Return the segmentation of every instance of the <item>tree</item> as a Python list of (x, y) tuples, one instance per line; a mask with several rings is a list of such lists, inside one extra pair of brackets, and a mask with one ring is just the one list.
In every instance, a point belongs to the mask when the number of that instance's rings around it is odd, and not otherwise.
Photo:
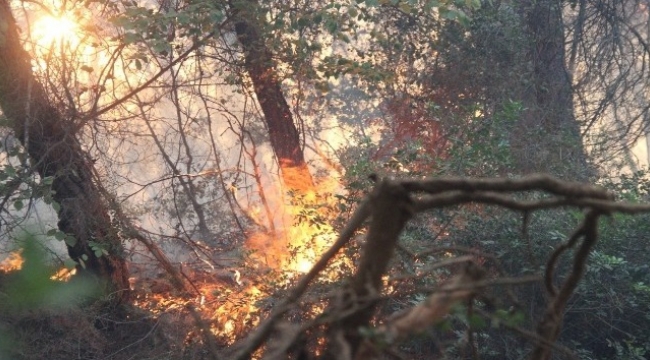
[(294, 117), (284, 95), (272, 53), (268, 48), (261, 32), (264, 22), (263, 18), (265, 14), (261, 12), (255, 0), (247, 0), (234, 2), (235, 32), (244, 52), (244, 66), (251, 80), (258, 101), (262, 109), (268, 130), (271, 143), (281, 169), (284, 182), (290, 189), (303, 191), (313, 189), (314, 184), (305, 159), (300, 141), (299, 133), (294, 121)]
[(526, 109), (520, 122), (516, 124), (512, 136), (515, 157), (520, 169), (526, 172), (540, 172), (563, 173), (573, 179), (586, 179), (588, 174), (585, 151), (582, 145), (581, 130), (573, 112), (572, 78), (566, 67), (565, 37), (563, 17), (563, 1), (552, 0), (518, 2), (516, 6), (522, 17), (522, 24), (528, 39), (527, 59), (531, 66), (530, 79), (522, 86), (520, 99)]
[[(119, 243), (118, 230), (138, 239), (135, 227), (112, 227), (113, 223), (128, 221), (117, 204), (147, 189), (150, 204), (130, 203), (146, 220), (157, 239), (179, 240), (190, 246), (200, 265), (215, 266), (209, 252), (227, 248), (193, 241), (228, 226), (229, 210), (242, 233), (253, 221), (241, 224), (237, 213), (250, 204), (260, 205), (272, 231), (276, 208), (266, 200), (265, 185), (278, 182), (263, 173), (279, 163), (283, 182), (295, 191), (314, 186), (302, 145), (298, 125), (306, 113), (297, 98), (324, 108), (328, 96), (334, 109), (343, 93), (351, 94), (345, 106), (331, 112), (355, 114), (371, 108), (379, 108), (355, 129), (371, 156), (350, 156), (349, 181), (349, 190), (368, 193), (370, 181), (378, 184), (360, 204), (349, 193), (335, 198), (340, 202), (304, 208), (308, 222), (321, 226), (320, 209), (331, 206), (333, 213), (358, 208), (337, 242), (290, 292), (285, 291), (297, 274), (277, 277), (250, 266), (239, 280), (207, 291), (199, 282), (191, 284), (212, 316), (218, 315), (240, 335), (247, 332), (270, 304), (269, 319), (236, 348), (240, 358), (248, 358), (266, 342), (266, 356), (277, 357), (370, 358), (397, 346), (414, 331), (425, 330), (449, 316), (461, 339), (455, 344), (478, 358), (478, 345), (498, 340), (474, 336), (488, 320), (496, 327), (516, 327), (518, 301), (507, 292), (484, 292), (488, 287), (527, 284), (548, 293), (523, 305), (539, 332), (521, 331), (536, 347), (534, 358), (548, 358), (550, 346), (557, 339), (564, 310), (582, 275), (588, 255), (596, 240), (597, 217), (613, 211), (644, 212), (649, 207), (620, 205), (602, 188), (564, 182), (545, 176), (497, 179), (437, 178), (421, 181), (420, 176), (456, 171), (481, 175), (514, 170), (494, 157), (462, 156), (493, 141), (513, 152), (516, 173), (547, 170), (569, 177), (584, 176), (583, 150), (571, 104), (572, 88), (565, 64), (563, 2), (555, 1), (466, 1), (461, 9), (436, 1), (263, 2), (251, 0), (215, 1), (161, 1), (159, 10), (131, 2), (104, 2), (100, 5), (123, 15), (103, 35), (111, 59), (90, 70), (94, 104), (76, 113), (50, 102), (44, 84), (59, 83), (49, 78), (37, 82), (24, 52), (1, 54), (0, 103), (44, 183), (53, 178), (63, 230), (77, 237), (69, 239), (71, 248), (83, 242), (93, 251)], [(562, 240), (548, 248), (548, 230), (527, 244), (531, 212), (572, 205), (590, 210), (585, 218), (580, 210), (570, 213), (583, 222), (572, 236), (551, 235)], [(314, 284), (335, 254), (349, 243), (351, 257), (361, 254), (349, 282), (334, 278), (326, 311), (323, 288)], [(207, 307), (223, 300), (208, 297), (220, 292), (234, 310), (249, 284), (259, 295), (278, 291), (280, 299), (256, 302), (242, 318)], [(517, 211), (515, 225), (496, 229), (495, 239), (487, 239), (484, 222), (494, 204)], [(465, 203), (479, 203), (477, 237), (462, 247), (448, 237), (454, 227), (470, 228)], [(171, 266), (154, 242), (144, 237), (141, 241), (161, 261), (179, 289), (193, 274)], [(115, 270), (101, 268), (114, 251), (94, 257), (71, 250), (71, 256), (101, 275)], [(109, 218), (90, 156), (117, 194)], [(368, 177), (372, 170), (404, 175), (399, 156), (410, 161), (417, 180)], [(530, 255), (550, 256), (544, 274), (534, 260), (521, 265), (521, 248)], [(515, 278), (504, 277), (498, 262), (517, 263)], [(63, 82), (61, 95), (83, 93), (77, 83)], [(427, 225), (408, 229), (415, 214), (434, 209), (436, 213), (414, 219)], [(364, 220), (370, 218), (370, 228), (363, 240), (357, 242)], [(445, 223), (447, 206), (463, 216)], [(211, 325), (201, 325), (205, 345), (210, 343)], [(361, 110), (358, 93), (365, 93), (368, 108)], [(268, 155), (258, 151), (267, 140), (272, 144)], [(227, 250), (247, 252), (240, 241)], [(484, 249), (492, 244), (495, 254), (507, 254), (500, 259)], [(302, 125), (318, 123), (321, 113)], [(340, 277), (349, 267), (334, 267)], [(9, 73), (27, 74), (9, 81)], [(309, 132), (317, 139), (319, 128), (315, 126)], [(95, 5), (83, 1), (78, 5), (85, 9)], [(377, 328), (373, 319), (387, 320)], [(241, 194), (254, 195), (241, 202)], [(302, 250), (291, 248), (292, 257)], [(458, 168), (447, 165), (457, 159)], [(456, 251), (466, 256), (450, 257)]]
[(610, 1), (602, 0), (580, 0), (565, 2), (565, 18), (567, 38), (567, 63), (574, 80), (575, 111), (583, 127), (584, 138), (594, 162), (608, 171), (613, 167), (636, 170), (638, 165), (638, 160), (631, 150), (639, 139), (647, 130), (650, 117), (650, 108), (647, 99), (649, 85), (647, 81), (650, 56), (647, 2), (640, 0)]
[(106, 283), (107, 294), (111, 294), (110, 302), (119, 303), (128, 299), (128, 273), (124, 259), (121, 240), (111, 222), (108, 209), (96, 182), (92, 161), (83, 149), (75, 134), (75, 126), (50, 101), (42, 86), (32, 73), (31, 60), (21, 44), (17, 25), (8, 2), (3, 0), (0, 4), (0, 20), (2, 24), (0, 36), (0, 106), (14, 133), (25, 149), (31, 161), (31, 165), (42, 179), (52, 178), (52, 198), (58, 204), (59, 230), (70, 237), (66, 240), (69, 256), (77, 262), (80, 271), (94, 275)]

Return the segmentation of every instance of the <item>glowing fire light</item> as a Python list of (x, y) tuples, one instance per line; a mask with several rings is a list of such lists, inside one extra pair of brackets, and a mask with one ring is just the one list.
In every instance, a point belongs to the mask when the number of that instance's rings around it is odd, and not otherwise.
[(18, 252), (14, 252), (10, 254), (7, 258), (0, 262), (0, 271), (5, 272), (16, 271), (21, 269), (24, 261), (19, 250)]
[[(6, 258), (0, 262), (0, 272), (9, 273), (7, 272), (17, 271), (21, 270), (24, 262), (24, 259), (21, 254), (21, 251), (17, 251), (12, 253)], [(76, 269), (69, 269), (64, 267), (54, 273), (50, 278), (51, 280), (60, 281), (67, 281), (76, 273)]]
[[(301, 181), (300, 172), (292, 172), (288, 174), (284, 168), (284, 181), (287, 177), (292, 181), (289, 187), (292, 191), (292, 196), (289, 200), (276, 192), (276, 196), (267, 196), (267, 200), (272, 204), (271, 208), (280, 209), (275, 214), (279, 219), (273, 219), (275, 226), (275, 233), (256, 233), (249, 236), (246, 244), (249, 249), (253, 250), (252, 258), (255, 263), (263, 264), (285, 275), (284, 279), (290, 282), (298, 275), (307, 273), (311, 269), (322, 253), (328, 249), (335, 240), (337, 236), (336, 230), (330, 225), (330, 221), (336, 216), (335, 198), (327, 195), (336, 192), (339, 187), (338, 181), (334, 176), (325, 178), (312, 187), (300, 185), (311, 183), (311, 179)], [(340, 273), (331, 268), (321, 274), (323, 280), (334, 281), (340, 277)], [(341, 258), (333, 262), (335, 266), (351, 264), (349, 259)], [(258, 223), (265, 223), (264, 219), (258, 217), (265, 215), (260, 212), (250, 214)]]
[[(209, 319), (210, 330), (223, 344), (232, 344), (256, 327), (265, 313), (272, 309), (275, 300), (270, 295), (279, 287), (291, 284), (302, 274), (307, 273), (325, 250), (332, 244), (337, 236), (335, 229), (328, 223), (336, 215), (335, 198), (331, 196), (318, 196), (316, 190), (299, 189), (294, 198), (286, 199), (276, 191), (274, 196), (265, 197), (277, 218), (273, 219), (274, 231), (261, 231), (249, 235), (245, 246), (252, 252), (249, 264), (242, 273), (235, 271), (233, 280), (235, 284), (221, 280), (211, 272), (193, 272), (190, 279), (201, 295), (189, 298), (167, 291), (156, 295), (152, 287), (142, 286), (144, 282), (133, 284), (136, 305), (156, 315), (173, 311), (183, 312), (184, 304), (193, 304), (202, 316)], [(321, 272), (320, 281), (336, 281), (342, 274), (341, 269), (351, 267), (351, 259), (342, 256), (332, 261), (331, 268)], [(247, 213), (257, 224), (269, 224), (268, 213), (260, 206), (251, 204)], [(338, 181), (329, 177), (318, 184), (318, 194), (332, 194), (338, 189)], [(313, 318), (322, 313), (327, 305), (325, 301), (305, 305), (310, 307), (305, 316)], [(202, 341), (194, 331), (187, 333), (186, 342)]]
[(63, 281), (65, 282), (71, 279), (76, 273), (76, 268), (68, 269), (70, 268), (64, 267), (63, 267), (50, 277), (51, 280), (59, 281)]

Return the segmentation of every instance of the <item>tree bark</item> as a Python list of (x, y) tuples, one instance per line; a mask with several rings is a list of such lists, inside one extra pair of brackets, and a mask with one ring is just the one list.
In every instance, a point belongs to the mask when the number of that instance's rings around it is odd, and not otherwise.
[[(349, 283), (349, 288), (343, 292), (341, 298), (334, 301), (333, 312), (348, 313), (332, 324), (328, 334), (330, 340), (324, 359), (334, 359), (347, 358), (343, 354), (349, 354), (349, 358), (355, 359), (359, 358), (358, 351), (364, 339), (359, 328), (369, 327), (372, 318), (376, 310), (376, 306), (383, 287), (382, 278), (386, 273), (400, 234), (407, 222), (412, 216), (410, 195), (402, 185), (389, 179), (383, 179), (375, 188), (369, 197), (371, 210), (371, 221), (366, 240), (361, 253), (361, 257), (355, 273)], [(358, 309), (353, 312), (349, 309)], [(342, 339), (334, 342), (333, 339)]]
[(300, 142), (299, 133), (294, 122), (290, 108), (281, 88), (281, 84), (271, 52), (266, 45), (257, 26), (257, 5), (255, 1), (250, 0), (242, 3), (250, 6), (246, 9), (237, 9), (238, 19), (235, 25), (238, 40), (242, 46), (245, 55), (244, 64), (246, 70), (251, 79), (256, 96), (264, 114), (266, 124), (268, 128), (271, 144), (281, 169), (283, 181), (291, 190), (308, 190), (314, 187), (313, 180), (306, 163)]
[(573, 110), (573, 99), (571, 74), (567, 70), (565, 62), (565, 47), (564, 26), (562, 16), (562, 0), (527, 0), (519, 3), (519, 12), (522, 18), (522, 24), (529, 38), (528, 56), (531, 67), (529, 82), (523, 85), (524, 89), (521, 100), (526, 110), (513, 133), (513, 148), (516, 162), (519, 169), (526, 173), (535, 172), (549, 172), (579, 180), (585, 180), (588, 175), (588, 168), (581, 136), (580, 126), (576, 120)]
[[(105, 290), (111, 295), (108, 300), (111, 304), (117, 304), (128, 299), (128, 271), (123, 257), (123, 247), (116, 230), (112, 228), (109, 213), (97, 186), (93, 181), (93, 164), (76, 137), (70, 119), (66, 119), (58, 108), (51, 104), (44, 89), (32, 73), (30, 57), (21, 45), (17, 25), (6, 0), (0, 0), (0, 107), (9, 121), (11, 128), (26, 150), (33, 166), (41, 178), (52, 177), (53, 199), (60, 205), (58, 226), (61, 231), (76, 238), (74, 245), (68, 244), (68, 252), (71, 258), (85, 266), (79, 266), (80, 273), (94, 275), (102, 281)], [(109, 253), (97, 257), (91, 246), (93, 241)]]

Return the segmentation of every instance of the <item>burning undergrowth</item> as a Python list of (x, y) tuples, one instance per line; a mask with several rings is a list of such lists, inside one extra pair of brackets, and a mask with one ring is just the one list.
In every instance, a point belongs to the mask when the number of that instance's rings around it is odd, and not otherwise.
[[(336, 230), (331, 225), (336, 215), (336, 197), (320, 195), (314, 190), (304, 191), (290, 191), (288, 197), (268, 200), (274, 202), (276, 219), (266, 219), (278, 225), (250, 234), (244, 244), (241, 258), (222, 268), (206, 268), (204, 264), (174, 264), (176, 275), (163, 270), (158, 262), (130, 263), (131, 302), (123, 313), (124, 319), (106, 319), (100, 309), (89, 312), (81, 306), (73, 308), (86, 314), (84, 318), (72, 317), (83, 322), (78, 328), (92, 327), (104, 341), (96, 342), (98, 348), (88, 349), (94, 354), (90, 358), (105, 357), (133, 344), (152, 346), (160, 351), (175, 351), (184, 353), (202, 348), (207, 340), (202, 331), (208, 330), (219, 347), (225, 347), (233, 344), (256, 328), (301, 276), (310, 270), (314, 263), (336, 238)], [(320, 274), (318, 292), (327, 292), (352, 266), (352, 259), (342, 254), (334, 260), (329, 268)], [(318, 316), (326, 306), (321, 293), (316, 296), (303, 298), (295, 311), (287, 313), (288, 319), (300, 322)], [(56, 317), (68, 318), (69, 312), (48, 316), (48, 333), (69, 333), (64, 325), (61, 329), (55, 329), (61, 322)], [(2, 263), (2, 270), (13, 271), (20, 269), (23, 259), (17, 252)], [(329, 179), (319, 194), (332, 194), (337, 181)], [(56, 281), (71, 276), (66, 272), (63, 276), (57, 272), (50, 279)], [(138, 332), (127, 329), (135, 324), (139, 324)], [(185, 285), (180, 288), (178, 279)]]
[[(319, 185), (320, 191), (305, 189), (290, 191), (287, 198), (266, 198), (266, 202), (273, 202), (275, 219), (254, 219), (256, 223), (269, 223), (274, 224), (249, 235), (244, 245), (245, 251), (241, 262), (224, 269), (196, 270), (196, 267), (185, 267), (179, 272), (188, 284), (189, 293), (181, 294), (173, 290), (172, 281), (165, 280), (165, 276), (134, 284), (134, 303), (139, 307), (155, 315), (171, 313), (188, 315), (193, 311), (199, 314), (206, 328), (216, 337), (220, 346), (231, 345), (251, 332), (284, 296), (286, 291), (304, 274), (310, 269), (324, 251), (328, 249), (336, 238), (337, 232), (331, 225), (338, 214), (336, 210), (337, 199), (333, 196), (318, 195), (332, 193), (338, 184), (332, 179)], [(324, 291), (336, 283), (352, 266), (352, 258), (342, 255), (334, 260), (326, 271), (322, 272), (318, 280), (323, 286), (319, 288)], [(325, 308), (322, 293), (311, 301), (307, 298), (301, 302), (299, 311), (295, 315), (288, 314), (289, 318), (301, 316), (297, 321), (305, 321), (304, 317), (315, 317)], [(198, 327), (187, 333), (185, 340), (186, 344), (204, 342)], [(252, 211), (251, 216), (260, 214)]]

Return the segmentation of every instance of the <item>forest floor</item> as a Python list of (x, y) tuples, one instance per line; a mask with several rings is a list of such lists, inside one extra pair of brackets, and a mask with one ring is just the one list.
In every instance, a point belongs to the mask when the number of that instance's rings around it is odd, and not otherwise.
[[(131, 301), (118, 310), (103, 308), (97, 303), (84, 306), (74, 306), (63, 309), (31, 309), (15, 312), (0, 311), (0, 359), (52, 359), (109, 359), (114, 360), (145, 359), (211, 359), (199, 329), (209, 329), (215, 337), (219, 347), (230, 345), (256, 325), (262, 312), (256, 305), (261, 298), (261, 293), (253, 284), (251, 278), (241, 281), (237, 270), (225, 269), (207, 271), (180, 264), (174, 264), (190, 286), (192, 291), (183, 293), (174, 288), (168, 276), (153, 263), (130, 263)], [(0, 280), (11, 277), (13, 273), (0, 271)]]

